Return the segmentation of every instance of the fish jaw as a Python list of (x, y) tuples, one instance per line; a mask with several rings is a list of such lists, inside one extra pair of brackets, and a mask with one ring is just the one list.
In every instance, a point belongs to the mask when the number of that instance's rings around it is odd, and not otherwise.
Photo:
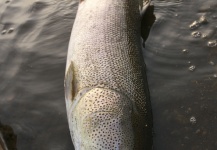
[(132, 104), (128, 97), (116, 91), (108, 89), (100, 88), (93, 88), (83, 95), (73, 108), (68, 114), (69, 124), (74, 145), (76, 150), (91, 150), (110, 149), (112, 148), (116, 150), (132, 150), (134, 146), (134, 134), (131, 120), (132, 118)]

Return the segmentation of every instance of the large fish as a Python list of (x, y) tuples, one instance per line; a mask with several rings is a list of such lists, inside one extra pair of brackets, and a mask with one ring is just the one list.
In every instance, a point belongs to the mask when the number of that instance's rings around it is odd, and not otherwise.
[[(148, 88), (145, 71), (145, 65), (142, 56), (141, 31), (141, 25), (140, 0), (82, 0), (79, 5), (75, 21), (73, 27), (70, 40), (67, 59), (65, 81), (65, 96), (69, 126), (73, 143), (76, 150), (148, 150), (152, 148), (152, 114)], [(145, 7), (147, 9), (148, 2)]]

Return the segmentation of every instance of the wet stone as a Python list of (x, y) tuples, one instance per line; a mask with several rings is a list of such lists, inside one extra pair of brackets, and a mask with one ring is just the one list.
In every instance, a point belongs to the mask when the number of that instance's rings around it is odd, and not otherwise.
[(217, 45), (217, 40), (210, 40), (212, 41), (208, 41), (207, 46), (210, 47), (216, 47)]
[(195, 67), (197, 66), (193, 65), (188, 68), (190, 71), (193, 71), (197, 68)]
[(202, 35), (202, 33), (198, 31), (194, 31), (194, 33), (193, 31), (191, 35), (195, 38), (200, 38)]
[(217, 16), (215, 15), (212, 16), (213, 19), (217, 19)]
[(201, 16), (199, 19), (199, 23), (202, 24), (207, 24), (208, 22), (205, 16)]
[(191, 118), (190, 116), (190, 123), (195, 124), (196, 123), (196, 119), (193, 115)]
[(198, 21), (196, 21), (192, 22), (189, 26), (189, 28), (193, 30), (194, 29), (198, 28), (199, 26), (203, 24), (207, 24), (208, 22), (205, 16), (201, 16)]
[(213, 66), (216, 64), (212, 61), (209, 61), (209, 64)]
[(189, 25), (189, 28), (192, 29), (197, 29), (195, 28), (199, 27), (199, 25), (200, 25), (198, 21), (195, 21)]
[(203, 33), (202, 38), (207, 38), (207, 36), (208, 35), (204, 34)]
[(8, 33), (12, 33), (14, 30), (14, 28), (10, 28), (8, 31)]
[(4, 34), (8, 31), (6, 30), (4, 30), (0, 33)]
[(182, 53), (185, 54), (189, 53), (188, 49), (184, 49), (183, 48)]

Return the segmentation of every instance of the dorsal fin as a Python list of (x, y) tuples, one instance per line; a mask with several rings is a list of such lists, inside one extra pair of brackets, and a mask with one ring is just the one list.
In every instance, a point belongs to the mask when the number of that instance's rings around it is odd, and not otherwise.
[(74, 80), (73, 78), (74, 74), (73, 69), (73, 64), (71, 61), (71, 64), (69, 66), (67, 71), (66, 72), (65, 79), (64, 79), (65, 95), (66, 105), (69, 106), (70, 106), (73, 100), (74, 96), (74, 91), (73, 87), (74, 83), (73, 85)]
[(151, 2), (150, 0), (140, 0), (140, 13), (142, 17), (145, 13)]

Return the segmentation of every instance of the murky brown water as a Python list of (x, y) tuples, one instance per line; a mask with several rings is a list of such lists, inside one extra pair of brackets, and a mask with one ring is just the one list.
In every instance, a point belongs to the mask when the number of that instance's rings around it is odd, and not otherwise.
[[(154, 150), (215, 150), (217, 146), (217, 108), (216, 110), (217, 95), (215, 91), (217, 88), (217, 48), (214, 41), (217, 40), (217, 4), (216, 0), (199, 0), (195, 1), (189, 0), (178, 1), (172, 0), (154, 0), (155, 14), (157, 19), (152, 28), (146, 43), (146, 47), (144, 50), (144, 56), (147, 67), (147, 72), (153, 109), (154, 121)], [(68, 43), (72, 26), (76, 12), (78, 4), (76, 0), (46, 0), (42, 1), (30, 0), (11, 0), (8, 2), (0, 0), (0, 29), (3, 33), (0, 36), (0, 121), (4, 124), (11, 126), (17, 136), (17, 149), (22, 150), (73, 150), (67, 122), (63, 88), (63, 82)], [(205, 16), (207, 22), (198, 20), (201, 16)], [(200, 22), (192, 25), (193, 30), (188, 27), (195, 21)]]

